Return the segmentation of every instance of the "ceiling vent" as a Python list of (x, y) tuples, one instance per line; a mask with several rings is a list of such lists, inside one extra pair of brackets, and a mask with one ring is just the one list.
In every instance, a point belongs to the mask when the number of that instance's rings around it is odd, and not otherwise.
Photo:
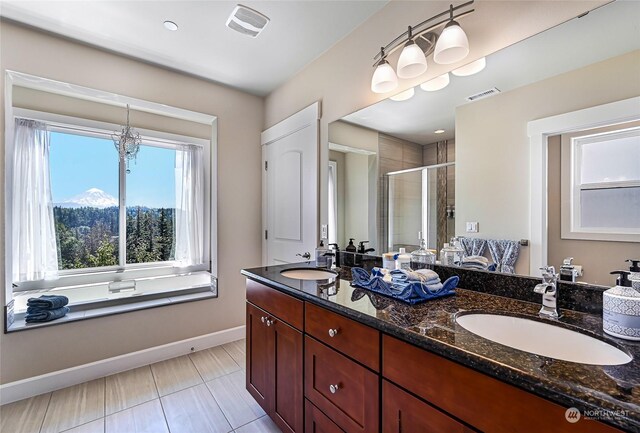
[(250, 37), (257, 37), (269, 22), (269, 18), (262, 14), (248, 7), (238, 4), (231, 14), (226, 23), (228, 27)]
[(491, 96), (500, 93), (500, 91), (497, 87), (493, 87), (493, 88), (486, 90), (470, 96), (466, 97), (466, 100), (471, 102)]

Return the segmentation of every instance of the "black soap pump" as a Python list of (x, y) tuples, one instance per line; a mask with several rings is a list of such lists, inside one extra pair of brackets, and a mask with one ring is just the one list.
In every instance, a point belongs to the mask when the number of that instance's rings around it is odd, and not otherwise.
[(627, 287), (631, 287), (631, 282), (628, 277), (629, 277), (630, 273), (629, 271), (621, 270), (616, 270), (618, 271), (613, 271), (609, 273), (612, 275), (618, 275), (617, 279), (616, 280), (616, 286)]
[(346, 246), (345, 251), (355, 253), (357, 250), (356, 246), (354, 244), (354, 238), (350, 238), (349, 242), (350, 243)]

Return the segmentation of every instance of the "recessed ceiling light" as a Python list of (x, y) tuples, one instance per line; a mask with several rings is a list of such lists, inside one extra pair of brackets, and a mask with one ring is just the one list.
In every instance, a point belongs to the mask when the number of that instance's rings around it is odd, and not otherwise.
[(445, 130), (443, 129), (437, 129), (439, 130), (435, 130), (434, 133), (437, 134), (441, 134), (445, 132)]
[(414, 88), (410, 88), (406, 90), (388, 98), (394, 101), (404, 101), (409, 99), (414, 96), (415, 90), (414, 92)]
[(174, 22), (169, 20), (165, 20), (167, 21), (164, 21), (164, 27), (169, 30), (171, 31), (175, 31), (178, 30), (178, 25)]

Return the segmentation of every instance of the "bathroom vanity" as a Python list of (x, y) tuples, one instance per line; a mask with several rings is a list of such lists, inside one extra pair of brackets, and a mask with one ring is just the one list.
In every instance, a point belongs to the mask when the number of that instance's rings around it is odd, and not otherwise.
[[(492, 342), (471, 333), (456, 323), (455, 315), (477, 311), (536, 317), (540, 305), (459, 288), (456, 295), (412, 306), (351, 286), (347, 280), (301, 280), (283, 277), (281, 271), (302, 266), (294, 264), (247, 269), (241, 272), (247, 277), (247, 388), (283, 432), (327, 433), (518, 432), (554, 432), (609, 433), (621, 431), (640, 431), (640, 362), (640, 344), (607, 339), (634, 359), (624, 365), (606, 366), (573, 363), (531, 354)], [(603, 339), (600, 318), (595, 315), (563, 310), (562, 324), (584, 330)], [(569, 407), (576, 407), (584, 414), (597, 416), (600, 422), (584, 416), (577, 422), (565, 416)]]

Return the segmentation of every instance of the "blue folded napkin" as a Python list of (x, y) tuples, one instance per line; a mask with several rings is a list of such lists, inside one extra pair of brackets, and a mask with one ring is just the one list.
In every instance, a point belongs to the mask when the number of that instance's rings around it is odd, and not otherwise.
[(29, 298), (27, 302), (27, 306), (31, 307), (35, 307), (43, 309), (57, 309), (63, 307), (68, 304), (69, 300), (66, 296), (58, 295), (43, 295), (37, 298)]
[(392, 279), (394, 283), (417, 282), (427, 283), (428, 284), (435, 283), (439, 283), (440, 279), (437, 273), (431, 270), (425, 269), (415, 271), (399, 270), (394, 270), (390, 271)]
[(46, 322), (58, 319), (65, 316), (70, 310), (67, 306), (63, 306), (55, 309), (40, 309), (36, 307), (29, 307), (27, 311), (25, 318), (26, 323)]

